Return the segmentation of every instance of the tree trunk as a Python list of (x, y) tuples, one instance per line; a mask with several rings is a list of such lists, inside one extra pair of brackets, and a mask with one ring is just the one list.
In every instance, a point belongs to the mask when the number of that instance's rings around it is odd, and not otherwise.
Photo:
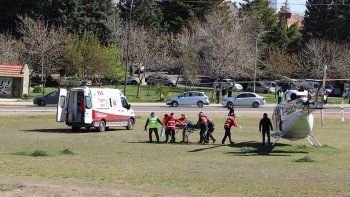
[(141, 73), (140, 69), (141, 71), (141, 67), (139, 67), (138, 72), (138, 77), (140, 81), (140, 83), (138, 85), (137, 89), (137, 93), (136, 98), (140, 98), (140, 92), (141, 82), (142, 84), (141, 76), (140, 71)]

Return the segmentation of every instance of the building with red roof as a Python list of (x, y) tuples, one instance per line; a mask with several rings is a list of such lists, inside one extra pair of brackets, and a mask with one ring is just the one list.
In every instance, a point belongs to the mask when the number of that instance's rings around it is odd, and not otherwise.
[(24, 64), (12, 65), (14, 64), (0, 64), (0, 98), (23, 98), (24, 95), (28, 95), (29, 91), (29, 70), (28, 65)]

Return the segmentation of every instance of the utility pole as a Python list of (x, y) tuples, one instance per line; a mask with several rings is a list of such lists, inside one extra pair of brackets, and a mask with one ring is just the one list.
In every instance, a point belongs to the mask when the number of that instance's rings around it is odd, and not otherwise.
[(128, 27), (127, 48), (126, 63), (125, 68), (124, 85), (124, 94), (126, 97), (126, 86), (127, 76), (129, 64), (129, 53), (131, 38), (131, 26), (132, 14), (133, 2), (135, 1), (131, 0), (130, 8), (129, 13), (129, 20)]

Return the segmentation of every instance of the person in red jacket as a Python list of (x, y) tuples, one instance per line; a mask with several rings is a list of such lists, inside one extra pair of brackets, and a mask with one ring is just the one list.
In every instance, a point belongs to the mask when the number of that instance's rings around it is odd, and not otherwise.
[(237, 123), (237, 119), (234, 113), (230, 114), (230, 117), (228, 117), (224, 124), (225, 134), (222, 141), (222, 144), (225, 144), (226, 138), (228, 137), (230, 144), (234, 144), (234, 143), (231, 138), (231, 127), (234, 126), (240, 128), (241, 128)]
[(201, 144), (207, 143), (208, 142), (206, 138), (206, 134), (208, 129), (208, 122), (206, 116), (202, 113), (204, 112), (200, 112), (198, 116), (198, 121), (196, 125), (200, 128), (200, 139), (198, 143)]
[(174, 113), (171, 113), (169, 117), (168, 118), (167, 123), (166, 140), (165, 142), (168, 143), (169, 141), (169, 136), (171, 136), (171, 141), (169, 142), (174, 143), (176, 142), (175, 135), (176, 126), (176, 122), (178, 122), (178, 121), (175, 117)]
[(185, 114), (181, 114), (181, 118), (178, 119), (179, 122), (178, 127), (183, 128), (182, 134), (183, 138), (181, 142), (184, 143), (189, 143), (188, 134), (187, 122), (188, 120)]

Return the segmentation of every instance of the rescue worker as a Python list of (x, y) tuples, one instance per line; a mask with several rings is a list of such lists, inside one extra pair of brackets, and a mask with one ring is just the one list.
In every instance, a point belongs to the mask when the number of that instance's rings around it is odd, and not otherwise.
[(160, 121), (158, 117), (156, 117), (154, 112), (153, 111), (149, 117), (148, 117), (146, 122), (144, 131), (145, 131), (147, 130), (147, 126), (149, 126), (149, 141), (150, 143), (154, 142), (152, 140), (152, 134), (154, 131), (157, 141), (157, 143), (161, 142), (159, 141), (158, 128), (158, 123), (162, 125), (163, 125), (161, 121)]
[(211, 139), (213, 144), (217, 141), (216, 140), (213, 135), (213, 133), (215, 129), (215, 125), (212, 119), (207, 117), (205, 118), (207, 118), (208, 126), (208, 130), (206, 135), (206, 139), (208, 143), (210, 138)]
[(206, 133), (208, 129), (208, 125), (206, 116), (201, 112), (200, 112), (198, 116), (198, 121), (196, 125), (200, 128), (200, 139), (198, 143), (203, 144), (203, 143), (207, 143), (206, 134)]
[(168, 143), (169, 141), (169, 136), (171, 136), (171, 141), (169, 142), (174, 143), (176, 142), (175, 136), (176, 124), (177, 121), (175, 117), (174, 113), (171, 113), (169, 117), (168, 116), (167, 124), (166, 137), (166, 141), (164, 142)]
[(270, 141), (270, 130), (273, 130), (272, 124), (270, 119), (269, 119), (267, 114), (265, 113), (264, 113), (262, 118), (259, 124), (259, 131), (262, 132), (262, 142), (264, 146), (266, 144), (265, 139), (265, 135), (267, 135), (268, 141), (269, 146), (271, 144)]
[(226, 138), (228, 137), (230, 144), (234, 144), (234, 143), (231, 138), (231, 127), (234, 126), (240, 128), (241, 128), (237, 123), (237, 119), (235, 115), (236, 114), (230, 114), (230, 115), (225, 122), (224, 126), (225, 132), (225, 134), (222, 140), (222, 144), (225, 144)]
[(184, 143), (189, 143), (188, 135), (188, 131), (187, 122), (188, 120), (185, 114), (181, 114), (181, 118), (178, 119), (179, 123), (179, 127), (182, 127), (183, 128), (182, 135), (183, 137), (181, 142)]
[(284, 94), (281, 88), (277, 91), (278, 103), (279, 104), (280, 104), (284, 95)]
[(161, 137), (163, 137), (166, 131), (166, 127), (169, 115), (167, 114), (165, 114), (162, 120), (162, 124), (164, 124), (162, 126)]

